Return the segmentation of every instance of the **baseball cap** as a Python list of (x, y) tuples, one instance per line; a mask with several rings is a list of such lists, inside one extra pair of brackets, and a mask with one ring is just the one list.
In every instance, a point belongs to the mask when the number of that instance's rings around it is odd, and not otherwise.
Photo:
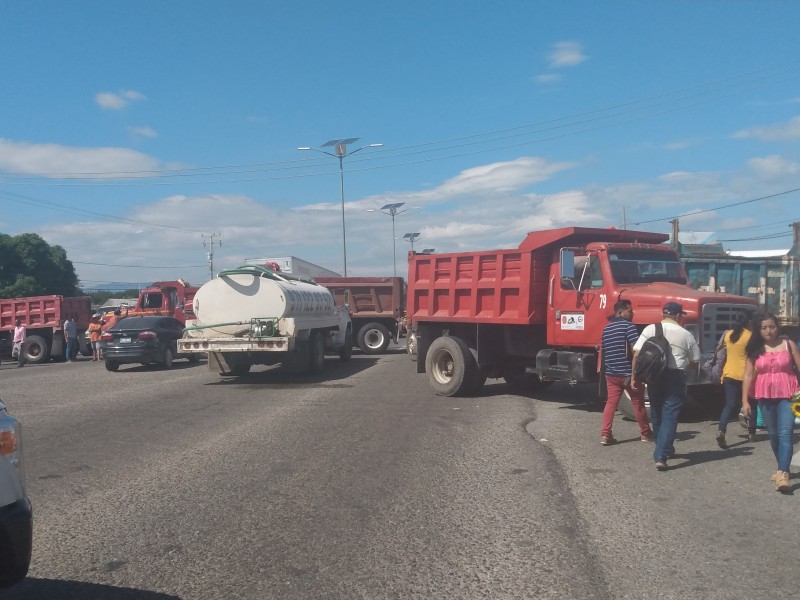
[(676, 302), (668, 302), (664, 304), (662, 314), (675, 315), (679, 315), (686, 314), (683, 310), (682, 305)]

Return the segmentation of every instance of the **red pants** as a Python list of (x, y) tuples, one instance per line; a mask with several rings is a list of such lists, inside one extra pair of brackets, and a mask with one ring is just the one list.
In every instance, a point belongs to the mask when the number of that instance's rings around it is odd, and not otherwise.
[(623, 392), (627, 389), (634, 412), (640, 430), (640, 435), (644, 436), (652, 433), (648, 420), (644, 402), (644, 384), (637, 381), (637, 387), (632, 387), (629, 382), (625, 387), (626, 376), (606, 375), (606, 380), (608, 393), (603, 415), (601, 436), (612, 436), (613, 419)]

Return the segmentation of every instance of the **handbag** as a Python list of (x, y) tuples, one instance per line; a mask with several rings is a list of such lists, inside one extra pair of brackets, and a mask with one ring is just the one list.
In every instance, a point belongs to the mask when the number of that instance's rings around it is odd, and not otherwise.
[(711, 357), (703, 363), (702, 368), (703, 371), (711, 382), (716, 383), (721, 383), (722, 373), (727, 357), (727, 349), (723, 344), (721, 348), (718, 347), (723, 342), (725, 334), (723, 334), (717, 347)]

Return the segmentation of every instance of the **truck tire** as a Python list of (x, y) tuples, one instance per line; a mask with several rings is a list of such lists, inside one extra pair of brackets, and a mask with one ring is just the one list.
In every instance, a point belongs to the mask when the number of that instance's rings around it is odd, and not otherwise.
[(37, 335), (32, 335), (27, 337), (23, 345), (22, 350), (23, 355), (26, 362), (32, 364), (37, 364), (45, 362), (50, 358), (50, 347), (46, 339)]
[(309, 345), (309, 367), (308, 371), (313, 374), (321, 372), (323, 370), (325, 359), (325, 343), (321, 334), (315, 331), (312, 335)]
[(352, 329), (348, 327), (345, 335), (345, 339), (343, 345), (339, 349), (338, 353), (341, 361), (346, 362), (350, 361), (352, 357), (353, 341)]
[(194, 365), (199, 363), (200, 361), (200, 355), (196, 353), (190, 353), (187, 355), (187, 359), (189, 363)]
[(115, 372), (119, 370), (120, 364), (119, 362), (111, 360), (105, 360), (104, 363), (105, 363), (105, 367), (108, 371), (113, 372)]
[(476, 390), (480, 375), (476, 362), (466, 343), (461, 338), (450, 336), (442, 336), (434, 340), (431, 344), (426, 357), (426, 370), (431, 387), (438, 396), (453, 396), (466, 395)]
[(406, 351), (409, 357), (413, 361), (418, 361), (417, 342), (417, 338), (416, 331), (412, 331), (407, 334), (406, 339)]
[(377, 354), (382, 353), (387, 349), (391, 339), (390, 333), (386, 327), (380, 323), (376, 322), (371, 322), (366, 324), (359, 330), (357, 338), (358, 345), (363, 352), (367, 354)]

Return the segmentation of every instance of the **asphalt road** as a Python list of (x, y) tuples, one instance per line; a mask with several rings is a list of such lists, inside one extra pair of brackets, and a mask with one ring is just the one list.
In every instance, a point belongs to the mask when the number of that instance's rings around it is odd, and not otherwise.
[(341, 599), (362, 598), (793, 598), (797, 596), (795, 548), (800, 521), (798, 497), (776, 494), (768, 477), (775, 467), (768, 441), (737, 441), (738, 424), (729, 428), (730, 450), (721, 451), (714, 442), (716, 423), (709, 419), (682, 424), (675, 467), (664, 474), (654, 471), (650, 445), (639, 442), (635, 424), (618, 418), (614, 430), (621, 445), (599, 447), (600, 409), (589, 386), (573, 388), (561, 383), (535, 395), (518, 395), (503, 382), (489, 382), (481, 398), (438, 398), (400, 351), (378, 357), (356, 355), (347, 365), (330, 356), (323, 376), (297, 377), (277, 368), (260, 368), (246, 377), (226, 378), (178, 360), (171, 371), (124, 367), (115, 374), (90, 361), (24, 367), (0, 366), (0, 396), (24, 423), (27, 481), (35, 512), (34, 556), (28, 580), (0, 595), (5, 599), (112, 598), (141, 600), (243, 598)]

